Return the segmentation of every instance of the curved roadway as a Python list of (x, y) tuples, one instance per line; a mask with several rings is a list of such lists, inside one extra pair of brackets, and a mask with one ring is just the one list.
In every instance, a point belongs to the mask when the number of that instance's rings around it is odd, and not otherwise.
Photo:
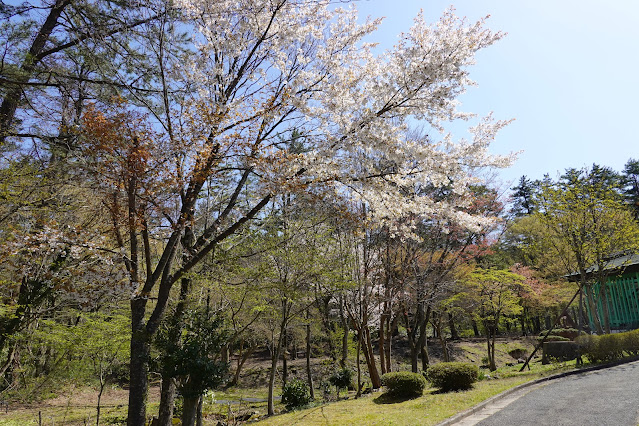
[(476, 413), (460, 421), (456, 425), (504, 426), (545, 425), (606, 426), (639, 426), (639, 362), (626, 364), (582, 374), (574, 375), (538, 384), (518, 391), (488, 406)]

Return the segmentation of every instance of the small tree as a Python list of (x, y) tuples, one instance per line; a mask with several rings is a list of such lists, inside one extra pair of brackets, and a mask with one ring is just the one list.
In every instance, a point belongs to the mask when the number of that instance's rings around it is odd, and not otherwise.
[(222, 348), (226, 343), (228, 332), (223, 326), (222, 317), (216, 314), (210, 314), (204, 310), (187, 310), (183, 317), (182, 332), (178, 341), (174, 341), (169, 337), (173, 335), (168, 329), (175, 324), (166, 324), (157, 337), (156, 344), (161, 353), (157, 360), (157, 364), (163, 376), (175, 378), (184, 400), (182, 418), (182, 424), (186, 426), (192, 426), (201, 415), (201, 397), (206, 391), (218, 387), (222, 382), (228, 368), (227, 364), (218, 359)]
[[(570, 170), (556, 183), (545, 182), (538, 203), (541, 209), (534, 215), (547, 229), (539, 243), (550, 248), (556, 256), (562, 259), (565, 266), (565, 273), (578, 273), (581, 287), (591, 289), (587, 293), (587, 302), (593, 315), (594, 323), (597, 333), (610, 332), (607, 297), (605, 282), (608, 266), (615, 256), (625, 252), (635, 252), (639, 247), (639, 227), (631, 212), (623, 202), (617, 189), (616, 180), (608, 176), (606, 169), (593, 166), (592, 170)], [(603, 309), (602, 318), (598, 316), (592, 289), (595, 280), (599, 282)], [(588, 273), (590, 267), (594, 273)]]
[(484, 269), (476, 269), (468, 275), (466, 279), (469, 295), (475, 306), (473, 314), (475, 318), (482, 323), (486, 331), (489, 368), (492, 371), (496, 370), (495, 353), (495, 343), (499, 322), (505, 316), (521, 314), (522, 308), (519, 295), (524, 285), (524, 277), (506, 270)]

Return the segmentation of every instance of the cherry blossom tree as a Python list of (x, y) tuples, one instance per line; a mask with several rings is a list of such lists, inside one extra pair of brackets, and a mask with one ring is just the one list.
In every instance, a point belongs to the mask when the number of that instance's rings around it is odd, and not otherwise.
[[(318, 199), (350, 202), (367, 207), (369, 221), (388, 223), (392, 232), (410, 232), (412, 224), (391, 219), (411, 216), (444, 218), (466, 228), (479, 229), (492, 219), (474, 216), (465, 210), (470, 186), (479, 182), (472, 171), (479, 168), (508, 166), (511, 158), (491, 156), (487, 150), (497, 131), (508, 123), (486, 117), (470, 128), (471, 140), (457, 140), (445, 131), (445, 122), (472, 119), (474, 114), (459, 111), (457, 98), (473, 83), (468, 71), (476, 52), (498, 41), (503, 35), (486, 29), (484, 20), (472, 24), (448, 11), (432, 26), (420, 14), (409, 31), (400, 35), (398, 43), (390, 50), (377, 55), (366, 39), (374, 33), (380, 19), (358, 24), (356, 9), (336, 8), (327, 1), (290, 0), (176, 1), (186, 23), (195, 29), (192, 54), (169, 73), (186, 89), (165, 118), (164, 133), (145, 138), (125, 121), (107, 117), (104, 122), (117, 129), (118, 141), (133, 148), (113, 151), (97, 160), (125, 156), (136, 166), (126, 170), (126, 178), (117, 195), (127, 220), (114, 220), (114, 227), (127, 236), (117, 242), (124, 251), (132, 287), (131, 381), (128, 425), (142, 425), (145, 420), (149, 344), (166, 310), (171, 289), (223, 241), (259, 217), (276, 194), (303, 192)], [(161, 200), (147, 196), (152, 185), (141, 178), (153, 163), (164, 170), (156, 176), (162, 183)], [(433, 198), (423, 187), (446, 187), (459, 196), (452, 202)], [(410, 127), (419, 122), (436, 134), (428, 139), (411, 137)], [(286, 136), (294, 129), (305, 138), (303, 149), (293, 149)], [(96, 125), (84, 137), (98, 142), (106, 134)], [(165, 163), (154, 157), (154, 146), (160, 146)], [(205, 205), (200, 198), (203, 193), (211, 194), (211, 205)], [(88, 122), (103, 120), (95, 113)]]

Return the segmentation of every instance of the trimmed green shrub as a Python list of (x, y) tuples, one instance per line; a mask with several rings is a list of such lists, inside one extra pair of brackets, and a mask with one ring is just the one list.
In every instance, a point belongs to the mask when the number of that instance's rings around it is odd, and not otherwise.
[(478, 374), (479, 370), (477, 366), (469, 363), (457, 362), (443, 362), (431, 366), (428, 370), (428, 378), (432, 385), (444, 391), (469, 389), (478, 379)]
[[(574, 328), (554, 328), (552, 331), (552, 335), (556, 336), (560, 336), (566, 338), (570, 340), (574, 340), (578, 335), (578, 330)], [(543, 330), (538, 336), (543, 337), (548, 331), (549, 330)]]
[(528, 350), (522, 346), (517, 345), (512, 347), (508, 348), (508, 353), (512, 358), (517, 359), (522, 358), (527, 354)]
[[(564, 337), (556, 335), (549, 335), (545, 340), (545, 342), (564, 341), (570, 341), (571, 339)], [(541, 342), (543, 338), (543, 336), (541, 336), (536, 339), (540, 342)]]
[(403, 371), (405, 372), (393, 372), (384, 374), (381, 378), (382, 385), (386, 387), (388, 394), (400, 396), (421, 396), (427, 383), (425, 378), (421, 374)]
[(639, 330), (634, 330), (626, 333), (622, 333), (623, 335), (623, 344), (624, 350), (628, 352), (630, 355), (635, 356), (639, 355)]
[(290, 410), (301, 407), (310, 403), (311, 399), (308, 386), (306, 382), (299, 379), (294, 379), (289, 381), (284, 385), (281, 398), (282, 398), (282, 403), (286, 406), (286, 410)]
[(623, 357), (623, 347), (624, 333), (618, 333), (620, 334), (615, 334), (596, 336), (590, 335), (580, 336), (577, 341), (581, 349), (582, 354), (592, 363), (603, 362), (608, 362), (620, 359)]

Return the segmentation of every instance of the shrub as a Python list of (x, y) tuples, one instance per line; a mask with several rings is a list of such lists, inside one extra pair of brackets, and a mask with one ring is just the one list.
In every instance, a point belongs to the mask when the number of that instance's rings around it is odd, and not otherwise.
[(638, 330), (634, 330), (623, 334), (623, 344), (624, 350), (628, 352), (630, 355), (635, 356), (639, 355), (639, 328)]
[[(566, 338), (570, 340), (574, 340), (578, 335), (578, 330), (574, 328), (556, 328), (552, 330), (552, 335)], [(543, 330), (538, 336), (543, 337), (548, 331), (549, 330)]]
[(508, 353), (512, 358), (517, 359), (524, 357), (528, 351), (527, 350), (527, 349), (522, 346), (517, 345), (512, 347), (508, 348)]
[(388, 394), (400, 396), (421, 396), (427, 383), (425, 378), (421, 374), (404, 371), (406, 372), (393, 372), (384, 374), (381, 379), (382, 385), (386, 387)]
[[(564, 341), (570, 341), (571, 339), (564, 337), (556, 335), (549, 335), (545, 340), (545, 342)], [(543, 336), (541, 336), (536, 339), (540, 342), (541, 342), (543, 338)]]
[(299, 379), (294, 379), (289, 381), (284, 385), (282, 393), (282, 402), (286, 407), (288, 411), (306, 405), (311, 402), (310, 392), (307, 383)]
[(457, 362), (443, 362), (431, 366), (428, 370), (428, 378), (433, 386), (445, 391), (468, 389), (478, 380), (478, 373), (479, 371), (477, 366), (469, 363)]
[(335, 371), (328, 379), (329, 383), (336, 387), (338, 389), (344, 388), (348, 388), (351, 384), (353, 374), (353, 370), (347, 368), (343, 368)]

